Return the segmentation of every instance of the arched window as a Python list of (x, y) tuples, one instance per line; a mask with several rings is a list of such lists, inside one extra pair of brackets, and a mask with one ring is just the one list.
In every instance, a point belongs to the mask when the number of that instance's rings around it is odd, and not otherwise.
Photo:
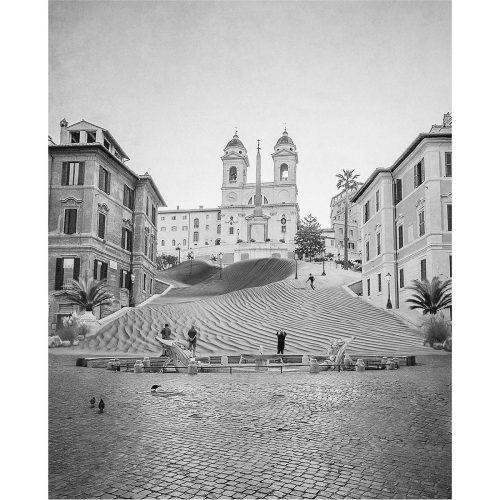
[(173, 239), (172, 242), (172, 247), (175, 247), (176, 241), (175, 243), (175, 239)]
[[(249, 199), (248, 204), (249, 205), (253, 205), (255, 201), (255, 195), (254, 195)], [(262, 196), (264, 206), (265, 205), (269, 203), (267, 198), (266, 196)]]
[(235, 166), (231, 166), (229, 172), (229, 181), (232, 182), (236, 182), (237, 178), (237, 169)]
[(220, 239), (216, 239), (215, 241), (215, 245), (220, 245), (220, 241), (222, 241)]
[(183, 239), (183, 245), (184, 247), (187, 243), (186, 239)]
[(199, 228), (199, 220), (200, 219), (196, 218), (194, 220), (194, 228)]
[(282, 164), (280, 167), (280, 179), (281, 181), (288, 180), (288, 165), (286, 164)]
[(165, 240), (161, 240), (161, 246), (165, 246)]

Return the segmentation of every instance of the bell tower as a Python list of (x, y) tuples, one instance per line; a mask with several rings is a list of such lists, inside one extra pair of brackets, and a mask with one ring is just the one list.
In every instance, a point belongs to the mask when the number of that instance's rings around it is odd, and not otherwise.
[(272, 156), (274, 163), (274, 181), (275, 185), (285, 185), (296, 184), (296, 166), (298, 162), (298, 156), (294, 142), (288, 134), (285, 128), (282, 135), (278, 140), (274, 148), (274, 152)]
[(224, 154), (221, 158), (223, 163), (223, 188), (239, 188), (247, 183), (247, 169), (249, 165), (247, 150), (239, 138), (236, 131), (233, 137), (228, 143), (224, 149)]

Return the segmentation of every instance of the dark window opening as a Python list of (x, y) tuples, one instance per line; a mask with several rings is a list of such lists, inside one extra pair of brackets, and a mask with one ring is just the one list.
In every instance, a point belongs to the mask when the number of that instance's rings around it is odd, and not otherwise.
[(403, 197), (402, 184), (402, 180), (400, 179), (396, 179), (395, 182), (395, 204), (397, 204), (401, 201)]
[(414, 187), (416, 188), (422, 184), (425, 180), (425, 174), (424, 161), (422, 160), (414, 166)]
[(95, 260), (94, 261), (94, 266), (93, 275), (94, 279), (98, 280), (102, 280), (107, 279), (108, 265), (108, 264), (104, 262), (97, 259)]
[(368, 261), (370, 260), (370, 246), (369, 242), (366, 242), (365, 248), (366, 250), (365, 256), (365, 260)]
[(132, 231), (128, 229), (124, 228), (122, 228), (122, 232), (121, 247), (126, 250), (131, 251), (132, 249)]
[(378, 232), (376, 237), (377, 241), (377, 255), (380, 255), (381, 253), (381, 234), (379, 233)]
[(76, 132), (70, 132), (70, 143), (80, 143), (80, 132), (78, 131)]
[(112, 149), (111, 148), (111, 146), (109, 142), (105, 137), (103, 141), (104, 147), (108, 150)]
[(229, 172), (229, 181), (231, 182), (235, 182), (237, 179), (237, 169), (235, 166), (231, 166)]
[(426, 259), (424, 259), (420, 261), (420, 280), (423, 281), (427, 279), (426, 264)]
[(110, 172), (102, 167), (103, 166), (100, 166), (99, 173), (99, 189), (103, 191), (107, 194), (110, 194)]
[(134, 206), (134, 197), (135, 193), (134, 192), (131, 188), (124, 184), (123, 203), (127, 208), (133, 210)]
[(77, 209), (66, 209), (65, 211), (64, 226), (64, 233), (67, 234), (72, 234), (76, 233), (77, 215)]
[(425, 213), (424, 211), (420, 211), (418, 215), (419, 235), (419, 236), (423, 236), (425, 233)]
[(452, 231), (452, 205), (447, 205), (447, 229), (448, 231)]
[(369, 297), (371, 292), (370, 285), (370, 279), (367, 279), (367, 294)]
[(447, 177), (451, 177), (452, 175), (452, 152), (445, 152), (445, 176)]
[(378, 292), (381, 292), (382, 290), (382, 276), (380, 273), (377, 275), (378, 281)]
[(380, 192), (378, 189), (376, 192), (376, 212), (378, 212), (380, 208)]
[(363, 222), (365, 223), (369, 220), (370, 216), (370, 212), (369, 201), (365, 203), (364, 208), (364, 215)]
[(400, 288), (404, 288), (405, 284), (404, 283), (404, 271), (405, 270), (401, 269), (399, 271), (399, 286)]
[(86, 134), (86, 142), (88, 143), (92, 143), (96, 142), (96, 132), (94, 131), (87, 131)]
[(402, 248), (404, 245), (404, 228), (403, 224), (402, 224), (398, 226), (398, 249)]
[(105, 233), (106, 217), (104, 214), (100, 213), (98, 215), (98, 237), (102, 239), (105, 239)]

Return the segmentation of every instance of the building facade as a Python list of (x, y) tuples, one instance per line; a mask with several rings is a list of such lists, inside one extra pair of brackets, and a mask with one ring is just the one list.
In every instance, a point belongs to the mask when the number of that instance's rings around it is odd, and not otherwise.
[(406, 300), (414, 293), (407, 288), (413, 280), (431, 279), (435, 276), (444, 279), (452, 278), (452, 130), (451, 115), (446, 113), (442, 125), (433, 125), (429, 133), (420, 133), (391, 167), (376, 169), (352, 199), (361, 207), (362, 218), (361, 223), (363, 298), (381, 307), (387, 307), (389, 298), (392, 306), (412, 319), (419, 319), (421, 312), (409, 310)]
[(49, 327), (53, 332), (61, 323), (63, 317), (71, 314), (74, 308), (65, 302), (64, 285), (67, 280), (90, 277), (100, 280), (106, 279), (115, 298), (113, 305), (93, 312), (100, 318), (122, 307), (139, 304), (154, 293), (157, 229), (156, 225), (158, 206), (166, 205), (150, 174), (138, 175), (126, 165), (127, 155), (108, 130), (83, 120), (70, 126), (64, 119), (61, 124), (59, 145), (49, 140), (49, 222)]
[[(293, 258), (294, 241), (299, 219), (299, 209), (297, 201), (297, 172), (298, 156), (294, 142), (285, 130), (275, 145), (273, 155), (273, 182), (260, 182), (260, 149), (258, 148), (256, 166), (256, 183), (248, 182), (248, 171), (250, 164), (245, 146), (236, 133), (227, 144), (222, 157), (222, 198), (220, 207), (207, 209), (171, 210), (160, 209), (159, 253), (175, 255), (180, 251), (181, 260), (185, 259), (188, 252), (193, 251), (196, 258), (205, 258), (215, 254), (223, 253), (224, 263), (266, 256), (287, 257)], [(256, 201), (259, 197), (262, 213), (257, 221), (255, 217)]]

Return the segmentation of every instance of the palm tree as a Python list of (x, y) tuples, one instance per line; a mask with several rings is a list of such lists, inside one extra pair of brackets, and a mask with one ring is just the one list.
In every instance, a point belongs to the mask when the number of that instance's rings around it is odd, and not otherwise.
[(95, 307), (110, 304), (114, 299), (114, 295), (110, 292), (106, 280), (99, 281), (89, 278), (89, 279), (70, 280), (65, 287), (65, 294), (70, 304), (79, 306), (88, 311), (92, 312)]
[(344, 234), (344, 269), (348, 270), (348, 213), (349, 207), (350, 193), (357, 190), (358, 186), (358, 182), (356, 180), (359, 176), (358, 174), (354, 174), (354, 169), (350, 170), (343, 169), (343, 174), (336, 174), (336, 177), (339, 178), (336, 188), (345, 190), (345, 201)]
[(415, 291), (411, 298), (407, 299), (406, 302), (412, 304), (408, 307), (412, 310), (421, 308), (424, 315), (429, 314), (434, 315), (440, 310), (450, 307), (452, 299), (450, 288), (451, 288), (451, 280), (440, 281), (436, 275), (430, 283), (426, 280), (421, 281), (417, 280), (413, 280), (413, 285), (409, 286), (408, 288)]

